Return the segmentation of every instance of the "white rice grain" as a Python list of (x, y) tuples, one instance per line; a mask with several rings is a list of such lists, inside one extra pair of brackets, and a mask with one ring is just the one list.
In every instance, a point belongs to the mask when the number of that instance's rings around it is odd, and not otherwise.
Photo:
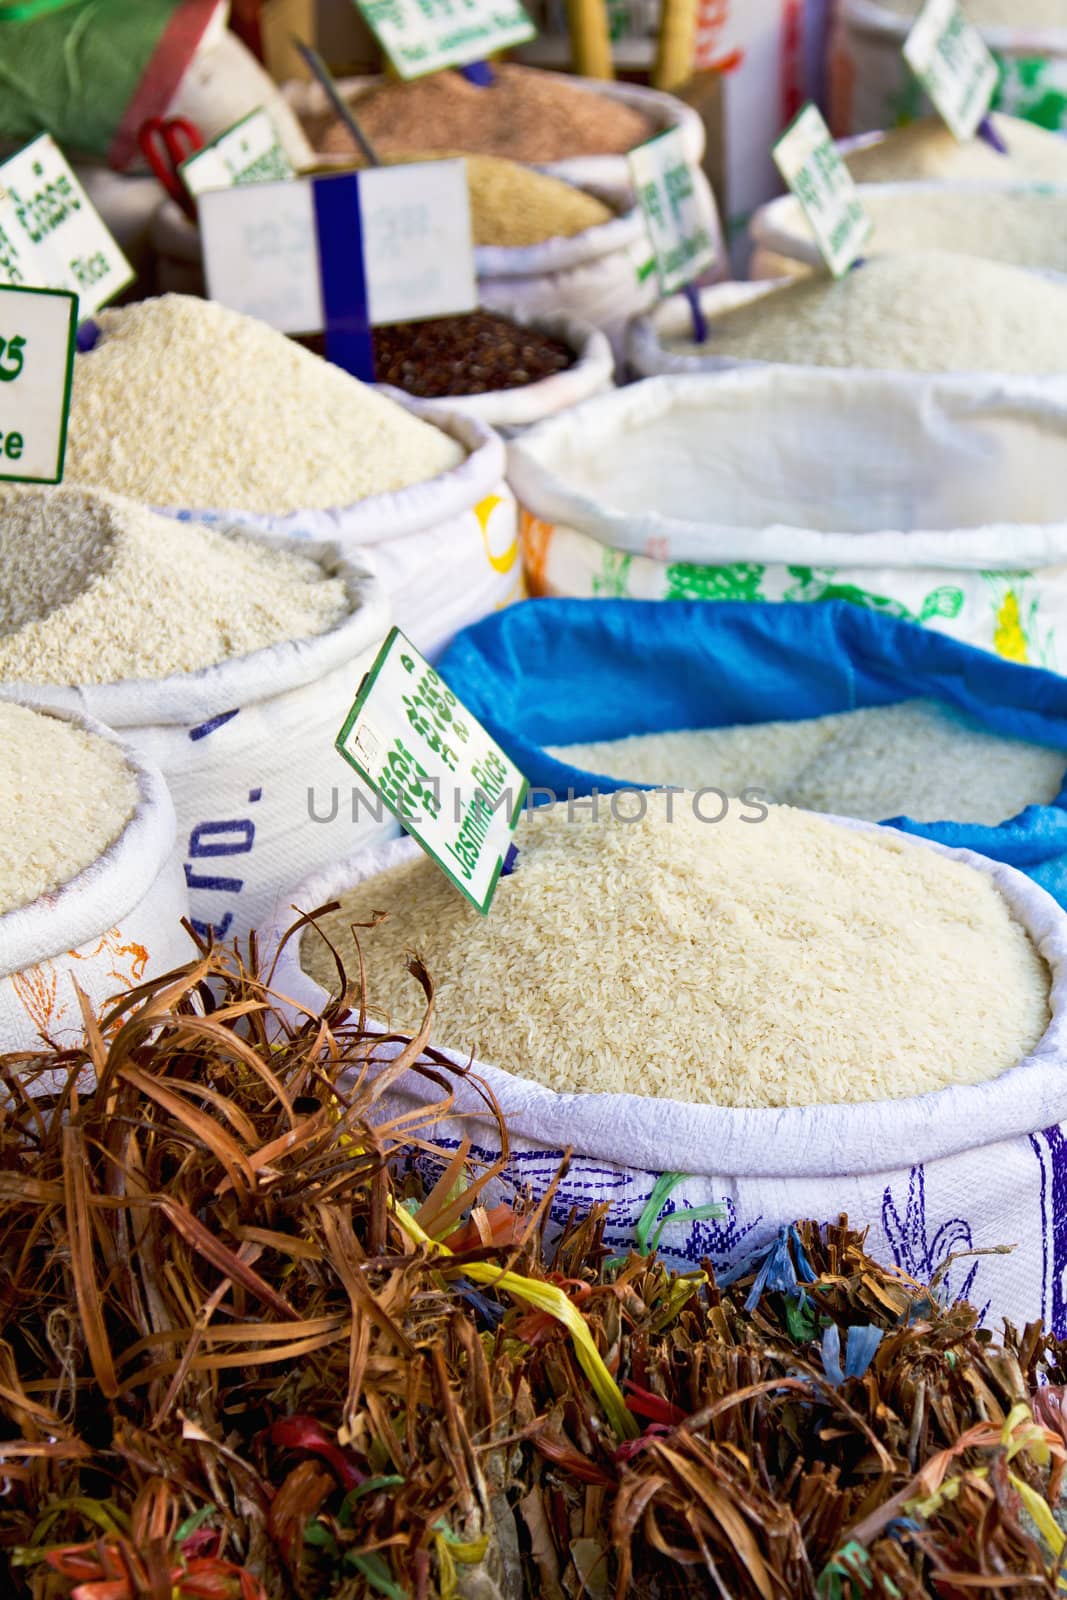
[[(372, 997), (389, 1009), (391, 1025), (412, 1030), (421, 1018), (424, 997), (404, 968), (404, 950), (418, 949), (437, 986), (435, 1041), (564, 1092), (623, 1092), (734, 1106), (788, 1106), (892, 1099), (997, 1077), (1033, 1049), (1048, 1025), (1049, 972), (989, 878), (900, 836), (863, 834), (803, 812), (777, 807), (757, 826), (734, 807), (719, 825), (698, 821), (685, 797), (674, 797), (671, 822), (662, 795), (639, 822), (618, 822), (601, 800), (598, 822), (563, 805), (537, 810), (520, 823), (518, 869), (500, 882), (488, 919), (478, 915), (427, 858), (397, 867), (352, 889), (323, 924), (354, 977), (358, 970), (351, 925), (390, 913), (380, 928), (359, 930)], [(301, 941), (303, 966), (327, 989), (336, 988), (336, 972), (321, 935), (310, 929)]]
[(0, 701), (0, 898), (0, 916), (17, 909), (62, 886), (92, 864), (117, 839), (133, 815), (138, 802), (138, 778), (115, 746), (62, 720), (12, 703)]

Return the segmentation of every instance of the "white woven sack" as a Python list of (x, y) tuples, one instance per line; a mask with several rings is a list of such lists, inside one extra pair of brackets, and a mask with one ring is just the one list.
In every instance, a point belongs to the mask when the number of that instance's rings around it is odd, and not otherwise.
[[(825, 272), (825, 265), (799, 202), (790, 194), (768, 202), (754, 214), (749, 225), (749, 236), (753, 249), (760, 256), (750, 268), (750, 277), (756, 277), (767, 272), (778, 276), (780, 259), (791, 260), (810, 270)], [(1019, 182), (992, 183), (978, 180), (952, 180), (936, 183), (936, 190), (980, 194), (992, 205), (997, 195), (1025, 192), (1058, 200), (1062, 206), (1067, 206), (1067, 186)], [(922, 180), (857, 186), (860, 202), (868, 192), (880, 198), (897, 194), (906, 205), (909, 196), (930, 193), (931, 184)], [(873, 232), (869, 247), (869, 254), (886, 254), (910, 248), (906, 240), (900, 243), (883, 227)], [(1055, 281), (1064, 281), (1067, 277), (1062, 264), (1031, 269)]]
[[(515, 321), (560, 339), (576, 354), (574, 364), (569, 368), (519, 388), (498, 390), (476, 395), (451, 396), (431, 402), (457, 416), (473, 418), (507, 436), (565, 410), (613, 386), (615, 364), (612, 348), (605, 334), (580, 319), (562, 314), (531, 315), (520, 312), (512, 313)], [(411, 397), (387, 385), (378, 385), (382, 391), (403, 404)]]
[[(919, 622), (1011, 659), (1053, 668), (1067, 661), (1067, 504), (1061, 467), (1067, 436), (1067, 380), (898, 374), (766, 365), (703, 375), (657, 377), (599, 397), (522, 435), (509, 446), (509, 475), (523, 509), (524, 552), (531, 593), (548, 595), (781, 601), (841, 598)], [(644, 423), (670, 417), (670, 443), (653, 462), (639, 442)], [(630, 486), (642, 492), (653, 471), (664, 513), (629, 511)], [(599, 484), (595, 494), (572, 487), (574, 463)]]
[(505, 481), (506, 462), (503, 441), (483, 421), (454, 414), (447, 404), (416, 401), (395, 391), (391, 397), (411, 411), (455, 437), (469, 453), (459, 466), (432, 479), (395, 492), (375, 495), (349, 506), (271, 514), (239, 509), (160, 509), (167, 515), (208, 523), (239, 523), (277, 541), (334, 543), (348, 559), (368, 560), (384, 586), (392, 619), (424, 655), (436, 659), (459, 630), (524, 596), (515, 500)]
[(140, 756), (135, 746), (91, 718), (58, 711), (58, 716), (120, 748), (137, 775), (139, 798), (136, 810), (117, 840), (93, 863), (67, 883), (27, 905), (0, 915), (0, 1052), (40, 1049), (47, 1040), (65, 1047), (81, 1037), (84, 1025), (75, 986), (84, 991), (95, 1014), (100, 1016), (113, 996), (188, 961), (196, 952), (180, 921), (189, 914), (182, 868), (173, 855), (176, 827), (174, 806), (160, 771)]
[(366, 794), (333, 746), (359, 686), (390, 626), (390, 609), (380, 581), (355, 552), (342, 560), (336, 546), (285, 542), (346, 582), (351, 610), (330, 632), (310, 639), (288, 642), (197, 672), (163, 679), (76, 687), (0, 684), (0, 695), (43, 706), (59, 706), (85, 713), (120, 731), (126, 745), (163, 771), (177, 812), (177, 857), (197, 931), (225, 940), (243, 935), (266, 919), (279, 889), (300, 873), (313, 871), (348, 851), (397, 832), (397, 824)]
[[(843, 135), (891, 127), (929, 113), (932, 108), (900, 54), (914, 17), (902, 17), (872, 0), (841, 0), (830, 55), (830, 98), (834, 130)], [(1025, 26), (1025, 0), (1016, 0), (1021, 26), (982, 29), (986, 42), (999, 58), (1003, 75), (994, 103), (995, 108), (1013, 115), (1040, 121), (1043, 125), (1067, 128), (1067, 28), (1041, 29)]]
[[(682, 130), (686, 154), (692, 165), (700, 167), (706, 149), (706, 129), (698, 113), (673, 95), (634, 84), (568, 76), (568, 82), (595, 95), (621, 103), (645, 115), (651, 126), (650, 137), (677, 127)], [(537, 169), (582, 187), (603, 185), (622, 186), (630, 181), (626, 155), (587, 155), (539, 165)], [(323, 115), (328, 109), (325, 93), (317, 83), (292, 81), (282, 84), (282, 92), (302, 125)], [(356, 77), (337, 80), (344, 99), (354, 102), (361, 92), (380, 86), (385, 80), (379, 77)], [(319, 165), (351, 165), (351, 157), (319, 154), (315, 158)], [(538, 73), (538, 69), (526, 67), (526, 73), (558, 79), (558, 74)]]
[[(1013, 869), (967, 852), (911, 840), (989, 875), (1052, 969), (1053, 1020), (1033, 1054), (994, 1082), (884, 1103), (780, 1109), (731, 1109), (618, 1094), (560, 1094), (493, 1066), (473, 1063), (499, 1104), (508, 1128), (512, 1178), (540, 1196), (570, 1149), (574, 1155), (550, 1209), (553, 1222), (562, 1224), (571, 1208), (610, 1203), (605, 1242), (613, 1252), (627, 1249), (659, 1177), (666, 1172), (687, 1174), (665, 1209), (678, 1213), (662, 1237), (665, 1250), (694, 1265), (709, 1257), (720, 1271), (773, 1238), (779, 1227), (801, 1218), (834, 1221), (845, 1210), (854, 1226), (870, 1227), (869, 1246), (876, 1258), (927, 1281), (952, 1252), (1012, 1244), (1015, 1252), (953, 1263), (944, 1282), (949, 1298), (969, 1297), (989, 1326), (1008, 1315), (1017, 1325), (1043, 1314), (1062, 1337), (1067, 1328), (1067, 917), (1046, 892)], [(363, 879), (419, 855), (416, 844), (404, 839), (337, 864), (285, 897), (265, 942), (271, 952), (294, 919), (289, 906), (311, 912)], [(452, 1148), (465, 1134), (488, 1160), (500, 1155), (499, 1137), (476, 1090), (459, 1083), (454, 1100), (458, 1115), (436, 1124), (426, 1137)], [(300, 967), (296, 937), (282, 951), (272, 986), (316, 1013), (325, 995)], [(382, 1105), (383, 1117), (427, 1103), (426, 1081), (410, 1074), (392, 1092), (397, 1103)], [(718, 1202), (725, 1211), (721, 1221), (686, 1220), (685, 1211)], [(445, 1052), (460, 1067), (467, 1065), (462, 1051)], [(892, 831), (835, 819), (869, 831)]]

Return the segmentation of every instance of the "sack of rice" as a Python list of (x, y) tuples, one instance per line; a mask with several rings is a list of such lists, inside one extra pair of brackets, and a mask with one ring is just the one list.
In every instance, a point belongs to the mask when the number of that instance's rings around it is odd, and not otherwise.
[(475, 418), (505, 433), (529, 426), (614, 386), (614, 358), (606, 335), (577, 318), (557, 314), (504, 316), (482, 310), (465, 315), (383, 327), (374, 331), (376, 374), (383, 387), (442, 404), (453, 414)]
[[(389, 79), (340, 79), (338, 86), (381, 156), (390, 157), (414, 149), (456, 149), (523, 162), (581, 186), (602, 184), (621, 185), (628, 181), (627, 153), (638, 144), (676, 127), (682, 130), (687, 155), (693, 166), (702, 163), (706, 140), (704, 124), (697, 112), (672, 95), (625, 82), (607, 82), (544, 71), (509, 62), (497, 64), (490, 88), (473, 85), (457, 71), (440, 72), (405, 82)], [(339, 163), (349, 163), (354, 152), (350, 133), (333, 113), (319, 84), (290, 82), (282, 89), (318, 156)]]
[(0, 1051), (32, 1050), (51, 1040), (61, 1047), (83, 1035), (80, 988), (94, 1016), (102, 1016), (112, 996), (184, 963), (195, 953), (181, 922), (189, 910), (181, 866), (174, 856), (175, 813), (165, 782), (155, 765), (97, 721), (63, 712), (44, 713), (6, 700), (0, 702), (0, 959)]
[[(920, 1275), (946, 1266), (950, 1298), (968, 1289), (987, 1319), (1039, 1317), (1067, 1262), (1054, 1182), (1067, 1103), (1063, 1009), (1067, 998), (1067, 917), (1039, 887), (1007, 867), (885, 830), (781, 808), (709, 807), (692, 794), (645, 796), (647, 808), (542, 807), (520, 823), (516, 870), (499, 884), (489, 918), (479, 917), (410, 840), (338, 864), (287, 898), (308, 913), (339, 897), (340, 907), (285, 947), (274, 980), (297, 1003), (320, 1001), (338, 982), (327, 939), (357, 976), (354, 925), (387, 919), (357, 932), (383, 1027), (405, 1031), (418, 1022), (426, 1001), (406, 966), (405, 951), (416, 948), (436, 982), (434, 1042), (482, 1080), (457, 1086), (453, 1111), (432, 1133), (497, 1155), (501, 1141), (482, 1084), (508, 1120), (512, 1175), (543, 1193), (561, 1151), (574, 1152), (550, 1213), (557, 1222), (577, 1196), (610, 1204), (605, 1241), (613, 1251), (631, 1245), (639, 1219), (672, 1203), (663, 1243), (681, 1259), (728, 1267), (798, 1215), (839, 1215), (870, 1228), (872, 1253)], [(948, 1263), (951, 1251), (1019, 1244), (1014, 1253)], [(426, 1082), (401, 1079), (391, 1092), (398, 1115)], [(272, 950), (287, 923), (282, 919), (267, 935)]]
[[(859, 186), (860, 201), (875, 226), (864, 252), (867, 259), (904, 252), (943, 251), (1026, 268), (1062, 278), (1067, 277), (1067, 186), (952, 182), (943, 184), (887, 182)], [(772, 201), (755, 213), (748, 229), (751, 242), (764, 259), (782, 256), (823, 275), (824, 262), (802, 207), (792, 194)]]
[(348, 554), (371, 546), (397, 622), (425, 654), (437, 651), (460, 629), (521, 593), (514, 501), (504, 483), (504, 448), (493, 432), (475, 419), (456, 418), (382, 395), (273, 330), (212, 302), (169, 295), (98, 315), (96, 344), (76, 358), (66, 462), (66, 481), (121, 493), (174, 516), (254, 526), (274, 538), (335, 542)]
[[(735, 796), (758, 789), (764, 798), (829, 813), (889, 823), (909, 833), (1005, 862), (1027, 873), (1067, 908), (1067, 679), (999, 657), (895, 617), (833, 599), (821, 605), (550, 600), (526, 603), (463, 632), (438, 665), (448, 684), (523, 772), (535, 791), (562, 796), (671, 784), (690, 789)], [(560, 670), (555, 641), (567, 639), (565, 671)], [(1004, 608), (1005, 633), (1014, 613)]]
[[(833, 127), (841, 136), (889, 127), (925, 115), (932, 108), (900, 53), (921, 6), (921, 0), (841, 0), (830, 52), (829, 89)], [(996, 109), (1054, 130), (1067, 129), (1067, 13), (1061, 0), (963, 0), (964, 15), (980, 29), (1002, 70), (993, 104)]]
[(628, 364), (638, 376), (697, 373), (770, 363), (917, 372), (1067, 374), (1067, 282), (1046, 281), (1021, 268), (935, 250), (875, 256), (837, 281), (825, 274), (809, 274), (800, 279), (715, 286), (700, 292), (707, 337), (696, 342), (690, 306), (683, 296), (673, 296), (630, 325), (627, 350)]
[(839, 142), (837, 149), (856, 183), (974, 181), (1067, 184), (1067, 140), (1057, 134), (1015, 117), (995, 113), (990, 121), (1007, 154), (982, 137), (964, 143), (957, 140), (939, 116), (929, 116), (909, 124), (858, 136)]
[(66, 487), (55, 489), (0, 488), (0, 697), (84, 713), (119, 731), (130, 748), (164, 771), (178, 816), (176, 870), (185, 880), (196, 931), (229, 939), (258, 925), (297, 866), (311, 871), (361, 842), (387, 836), (394, 829), (373, 811), (329, 791), (342, 770), (332, 745), (360, 681), (389, 628), (389, 607), (380, 581), (354, 551), (344, 559), (335, 545), (268, 541), (249, 530), (166, 519), (120, 497)]
[(521, 505), (527, 578), (533, 594), (596, 598), (809, 601), (839, 598), (926, 624), (990, 651), (1056, 668), (1067, 655), (1067, 506), (1061, 465), (1067, 429), (1067, 383), (1051, 379), (941, 376), (770, 366), (711, 375), (653, 378), (589, 401), (524, 433), (509, 445), (509, 477)]

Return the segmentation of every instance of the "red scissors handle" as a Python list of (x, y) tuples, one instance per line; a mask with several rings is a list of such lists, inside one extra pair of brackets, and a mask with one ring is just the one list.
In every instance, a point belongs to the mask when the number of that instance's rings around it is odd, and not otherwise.
[(138, 134), (138, 143), (151, 169), (168, 194), (178, 203), (187, 215), (195, 215), (195, 205), (182, 181), (179, 169), (182, 162), (202, 148), (204, 141), (195, 124), (183, 117), (164, 118), (156, 116), (148, 119), (142, 124)]

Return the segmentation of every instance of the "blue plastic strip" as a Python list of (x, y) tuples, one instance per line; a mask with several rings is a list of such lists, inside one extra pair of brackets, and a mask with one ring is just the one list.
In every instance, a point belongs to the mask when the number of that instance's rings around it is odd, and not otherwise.
[(495, 81), (493, 69), (489, 61), (483, 59), (467, 64), (459, 69), (463, 77), (473, 84), (480, 87), (491, 87)]
[(327, 359), (360, 379), (370, 382), (374, 379), (373, 338), (369, 322), (358, 175), (353, 173), (312, 180), (318, 242)]

